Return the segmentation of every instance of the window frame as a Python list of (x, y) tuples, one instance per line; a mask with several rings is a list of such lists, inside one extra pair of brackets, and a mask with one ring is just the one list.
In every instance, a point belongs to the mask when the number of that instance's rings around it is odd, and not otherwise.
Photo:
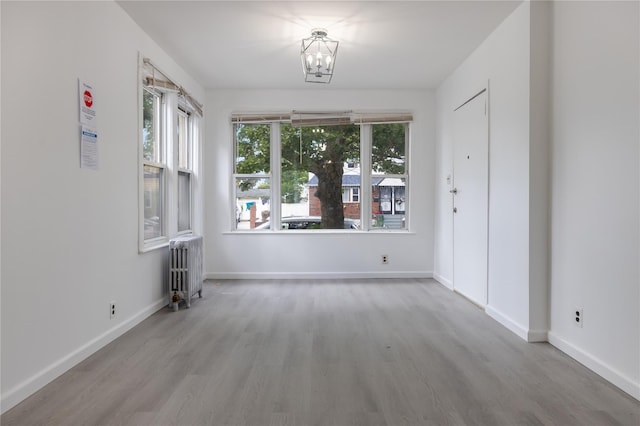
[[(404, 167), (404, 173), (375, 173), (371, 164), (369, 165), (371, 181), (369, 187), (369, 194), (370, 200), (368, 205), (370, 209), (373, 202), (373, 187), (372, 183), (374, 178), (391, 179), (399, 179), (404, 180), (404, 189), (405, 195), (404, 208), (404, 226), (401, 228), (393, 228), (377, 227), (373, 226), (374, 212), (369, 215), (373, 221), (367, 221), (370, 230), (376, 232), (386, 232), (409, 231), (410, 227), (410, 191), (409, 178), (410, 174), (409, 169), (410, 161), (410, 142), (411, 122), (397, 122), (404, 125), (404, 150), (405, 154)], [(367, 125), (370, 126), (369, 137), (369, 160), (372, 161), (373, 153), (373, 126), (387, 124), (397, 124), (395, 123), (383, 122), (385, 123), (372, 123)]]
[(343, 186), (343, 203), (360, 204), (360, 186)]
[[(194, 202), (193, 198), (194, 194), (194, 182), (193, 164), (194, 160), (193, 155), (195, 134), (193, 114), (187, 111), (185, 106), (182, 103), (177, 109), (175, 154), (176, 156), (176, 213), (175, 217), (176, 227), (176, 235), (185, 235), (193, 233), (194, 207)], [(180, 230), (180, 222), (179, 224), (181, 206), (180, 191), (180, 174), (188, 176), (188, 195), (189, 225), (186, 229)], [(183, 134), (186, 138), (185, 143), (186, 168), (181, 162), (181, 155), (180, 151), (181, 147), (180, 120), (182, 116), (185, 120), (185, 130)]]
[[(142, 195), (140, 199), (139, 230), (140, 251), (144, 251), (168, 244), (167, 229), (167, 176), (168, 172), (167, 161), (166, 136), (166, 121), (167, 110), (165, 93), (143, 85), (141, 85), (140, 92), (141, 107), (139, 108), (140, 118), (140, 140), (138, 144), (140, 161), (140, 174), (139, 191)], [(157, 168), (161, 173), (160, 184), (161, 190), (159, 191), (161, 215), (160, 222), (160, 235), (149, 238), (145, 238), (145, 209), (147, 205), (147, 191), (145, 185), (145, 167)], [(145, 91), (153, 96), (157, 99), (157, 112), (154, 113), (154, 117), (157, 121), (154, 126), (154, 132), (158, 140), (155, 144), (158, 152), (154, 156), (156, 161), (149, 160), (145, 157), (144, 150), (144, 99)]]
[[(344, 203), (356, 203), (360, 205), (360, 219), (361, 225), (359, 230), (325, 229), (294, 232), (323, 233), (339, 233), (350, 232), (371, 233), (382, 232), (405, 233), (410, 231), (410, 187), (409, 183), (410, 171), (410, 149), (412, 114), (408, 113), (376, 113), (372, 115), (376, 118), (366, 120), (367, 113), (356, 113), (355, 116), (362, 118), (360, 122), (351, 122), (360, 126), (360, 185), (358, 189), (358, 201), (353, 201), (353, 187), (342, 187), (349, 190), (349, 200)], [(231, 139), (233, 156), (231, 167), (232, 173), (230, 185), (231, 186), (230, 227), (232, 233), (249, 233), (253, 234), (270, 233), (292, 233), (282, 228), (280, 215), (281, 209), (281, 144), (280, 123), (291, 123), (291, 116), (283, 113), (259, 114), (245, 114), (233, 113), (231, 123), (232, 135)], [(270, 183), (270, 228), (258, 231), (241, 229), (237, 229), (237, 200), (236, 183), (238, 178), (251, 178), (267, 178)], [(263, 124), (271, 126), (270, 137), (270, 173), (258, 174), (236, 174), (237, 148), (237, 132), (235, 127), (239, 124)], [(398, 174), (373, 174), (372, 165), (372, 126), (379, 124), (390, 124), (401, 123), (405, 125), (405, 148), (404, 173)], [(379, 228), (374, 226), (372, 222), (372, 209), (373, 195), (372, 178), (381, 176), (404, 179), (405, 187), (404, 227), (400, 228)]]
[[(238, 186), (238, 179), (252, 179), (265, 180), (269, 182), (270, 192), (270, 203), (274, 198), (274, 164), (279, 164), (274, 162), (274, 134), (279, 140), (279, 123), (270, 122), (250, 121), (232, 122), (232, 137), (233, 157), (231, 160), (231, 168), (232, 172), (231, 187), (230, 193), (232, 197), (231, 208), (233, 212), (231, 216), (231, 230), (234, 232), (243, 232), (243, 230), (237, 230), (238, 223), (237, 218)], [(269, 172), (247, 173), (237, 173), (238, 146), (237, 143), (237, 125), (269, 125), (269, 142), (270, 168)], [(271, 204), (270, 221), (271, 229), (274, 224), (273, 217), (274, 213), (273, 208), (273, 204)], [(280, 226), (279, 219), (276, 226)], [(277, 162), (281, 158), (278, 155)], [(279, 213), (279, 202), (277, 208)], [(278, 185), (278, 194), (279, 192), (279, 183)]]
[[(194, 234), (196, 229), (202, 226), (196, 206), (201, 205), (202, 194), (199, 182), (199, 175), (201, 168), (201, 119), (203, 106), (183, 89), (155, 67), (150, 60), (139, 55), (138, 104), (138, 156), (139, 172), (138, 195), (138, 252), (143, 253), (168, 246), (170, 239), (180, 235)], [(145, 239), (145, 208), (149, 202), (145, 185), (145, 167), (158, 167), (162, 172), (161, 189), (161, 235)], [(144, 123), (145, 93), (151, 93), (160, 99), (158, 117), (159, 157), (153, 161), (145, 158), (144, 147)], [(182, 173), (188, 174), (189, 229), (179, 231), (180, 177)], [(187, 151), (187, 164), (180, 164), (180, 137), (178, 133), (180, 116), (185, 114), (188, 118), (185, 131)]]

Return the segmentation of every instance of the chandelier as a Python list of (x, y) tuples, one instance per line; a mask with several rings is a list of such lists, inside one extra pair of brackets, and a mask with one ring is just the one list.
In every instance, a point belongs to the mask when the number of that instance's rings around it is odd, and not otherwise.
[(338, 42), (327, 37), (327, 30), (318, 28), (313, 30), (311, 37), (302, 40), (301, 51), (301, 59), (306, 82), (319, 83), (330, 83), (334, 71), (335, 61), (338, 46)]

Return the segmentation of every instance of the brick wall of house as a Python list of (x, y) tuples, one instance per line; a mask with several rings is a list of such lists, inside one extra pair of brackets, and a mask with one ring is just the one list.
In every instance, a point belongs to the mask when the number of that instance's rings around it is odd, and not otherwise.
[(379, 187), (377, 186), (373, 186), (372, 189), (372, 214), (376, 214), (380, 212), (380, 194)]
[[(314, 188), (310, 188), (309, 207), (309, 216), (321, 216), (321, 204), (319, 199), (314, 195), (315, 191)], [(360, 203), (343, 203), (344, 213), (344, 218), (360, 219)], [(379, 190), (375, 185), (372, 189), (373, 200), (372, 201), (372, 212), (375, 213), (380, 211)]]
[(312, 216), (321, 216), (321, 204), (319, 199), (314, 195), (315, 191), (315, 190), (311, 191), (310, 189), (309, 194), (309, 215)]
[(344, 216), (345, 218), (360, 219), (360, 204), (358, 203), (343, 203)]

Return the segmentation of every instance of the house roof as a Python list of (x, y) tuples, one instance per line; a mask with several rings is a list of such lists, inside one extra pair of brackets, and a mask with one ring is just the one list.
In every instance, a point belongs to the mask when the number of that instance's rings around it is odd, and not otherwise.
[(270, 198), (270, 188), (262, 188), (260, 189), (251, 189), (244, 191), (237, 191), (237, 198), (242, 199), (251, 199), (266, 198)]

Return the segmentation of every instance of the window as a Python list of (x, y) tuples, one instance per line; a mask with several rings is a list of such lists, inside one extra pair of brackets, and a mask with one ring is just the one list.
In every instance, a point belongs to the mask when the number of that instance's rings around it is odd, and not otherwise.
[(372, 228), (397, 229), (406, 228), (407, 182), (406, 153), (407, 123), (388, 123), (384, 124), (372, 124), (371, 160), (372, 204), (373, 213)]
[(343, 190), (343, 194), (342, 199), (343, 203), (358, 203), (359, 201), (359, 187), (344, 187)]
[(290, 221), (292, 217), (303, 217), (320, 218), (319, 223), (311, 229), (345, 229), (344, 220), (351, 219), (360, 222), (360, 212), (358, 205), (348, 207), (344, 202), (343, 189), (345, 185), (360, 185), (359, 155), (360, 151), (360, 126), (352, 124), (344, 125), (330, 125), (322, 124), (306, 127), (297, 127), (284, 122), (281, 126), (281, 212), (280, 216), (281, 224)]
[(239, 123), (234, 126), (235, 146), (234, 178), (235, 196), (235, 223), (236, 229), (253, 229), (268, 222), (271, 214), (271, 172), (271, 124), (245, 124)]
[(180, 109), (178, 111), (177, 134), (177, 145), (178, 149), (177, 158), (178, 168), (177, 203), (177, 228), (178, 232), (186, 232), (191, 230), (192, 180), (192, 160), (193, 132), (191, 124), (190, 114)]
[(147, 59), (143, 59), (140, 68), (142, 83), (140, 95), (141, 105), (141, 131), (139, 153), (140, 157), (139, 218), (139, 248), (141, 252), (165, 246), (171, 237), (192, 232), (193, 228), (195, 181), (197, 174), (197, 160), (199, 145), (199, 120), (202, 108), (192, 97), (153, 66)]
[(355, 121), (352, 116), (337, 115), (327, 118), (318, 113), (312, 118), (301, 117), (301, 112), (292, 114), (250, 115), (235, 114), (232, 118), (234, 134), (234, 230), (348, 229), (353, 230), (406, 230), (408, 184), (407, 155), (408, 125), (412, 115), (378, 114), (374, 117), (359, 113)]
[(161, 104), (162, 96), (144, 87), (143, 92), (143, 127), (142, 131), (143, 151), (144, 208), (144, 241), (164, 236), (164, 201), (165, 171), (164, 154), (161, 130)]

